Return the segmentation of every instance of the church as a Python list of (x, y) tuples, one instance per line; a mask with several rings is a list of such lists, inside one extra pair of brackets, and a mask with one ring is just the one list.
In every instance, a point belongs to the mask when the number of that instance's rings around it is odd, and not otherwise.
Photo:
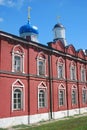
[(53, 41), (47, 43), (47, 45), (44, 45), (38, 42), (38, 38), (39, 32), (36, 26), (31, 25), (30, 21), (30, 17), (28, 17), (28, 23), (20, 27), (19, 32), (19, 36), (14, 35), (0, 30), (0, 127), (9, 127), (14, 125), (25, 124), (31, 124), (36, 123), (41, 121), (45, 121), (53, 119), (57, 119), (75, 115), (82, 114), (87, 112), (87, 50), (81, 50), (83, 49), (76, 50), (74, 46), (67, 43), (65, 34), (65, 30), (64, 26), (60, 23), (55, 24), (53, 28), (54, 38), (53, 36)]

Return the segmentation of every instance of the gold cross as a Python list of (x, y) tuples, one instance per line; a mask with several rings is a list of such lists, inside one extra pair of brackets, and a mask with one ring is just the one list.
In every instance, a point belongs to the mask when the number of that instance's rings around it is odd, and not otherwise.
[(28, 20), (30, 20), (30, 15), (31, 7), (28, 7)]

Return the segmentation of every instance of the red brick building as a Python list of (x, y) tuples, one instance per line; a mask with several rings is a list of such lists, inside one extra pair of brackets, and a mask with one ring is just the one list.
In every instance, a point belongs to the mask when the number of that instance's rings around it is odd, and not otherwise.
[(28, 124), (51, 119), (56, 119), (74, 115), (77, 114), (81, 114), (87, 112), (87, 51), (79, 50), (77, 51), (73, 45), (67, 45), (65, 38), (65, 29), (62, 24), (56, 24), (53, 29), (54, 35), (54, 39), (51, 43), (50, 41), (47, 46), (38, 43), (38, 30), (35, 26), (31, 26), (28, 19), (28, 24), (21, 27), (19, 31), (20, 35), (19, 37), (2, 31), (0, 31), (0, 100), (1, 98), (0, 105), (0, 127), (7, 127), (12, 125), (23, 124)]

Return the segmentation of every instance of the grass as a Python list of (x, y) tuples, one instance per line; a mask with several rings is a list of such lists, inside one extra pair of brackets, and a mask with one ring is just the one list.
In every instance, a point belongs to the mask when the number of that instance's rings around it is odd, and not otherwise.
[[(52, 121), (48, 123), (44, 122), (37, 125), (31, 125), (33, 126), (27, 125), (23, 125), (15, 126), (14, 129), (17, 130), (87, 130), (87, 116), (82, 116), (84, 117), (80, 117), (67, 119), (56, 121)], [(5, 129), (0, 129), (0, 130), (4, 130)]]

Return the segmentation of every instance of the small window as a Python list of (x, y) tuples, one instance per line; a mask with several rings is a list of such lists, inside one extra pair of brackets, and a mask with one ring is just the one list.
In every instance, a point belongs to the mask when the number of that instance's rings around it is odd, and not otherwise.
[(71, 69), (70, 67), (71, 71), (70, 69), (71, 75), (71, 80), (76, 80), (76, 67), (72, 65), (71, 64)]
[(15, 89), (13, 93), (13, 108), (14, 110), (18, 110), (22, 109), (22, 97), (23, 99), (22, 95), (22, 91), (19, 89)]
[(59, 64), (58, 69), (58, 78), (63, 78), (63, 64)]
[(14, 46), (12, 53), (12, 72), (20, 72), (24, 73), (24, 55), (23, 48), (19, 45), (15, 45), (17, 46)]
[(87, 89), (85, 87), (82, 91), (82, 102), (83, 104), (87, 104)]
[(61, 106), (65, 105), (65, 90), (61, 89), (63, 90), (59, 90), (59, 106)]
[(43, 108), (47, 107), (47, 89), (46, 85), (42, 82), (41, 82), (38, 87), (38, 108)]
[(39, 60), (39, 75), (45, 75), (45, 60)]
[(86, 78), (85, 69), (83, 68), (81, 68), (81, 81), (84, 82)]
[(14, 70), (17, 72), (21, 72), (22, 68), (21, 61), (21, 57), (19, 56), (15, 56), (14, 59)]
[(40, 90), (39, 93), (39, 108), (42, 108), (46, 106), (45, 100), (46, 102), (46, 96), (44, 95), (46, 95), (44, 91), (45, 90)]
[(37, 75), (42, 76), (46, 76), (46, 58), (43, 52), (41, 52), (38, 54), (37, 61)]
[(72, 89), (72, 105), (76, 105), (77, 103), (77, 98), (76, 89)]

